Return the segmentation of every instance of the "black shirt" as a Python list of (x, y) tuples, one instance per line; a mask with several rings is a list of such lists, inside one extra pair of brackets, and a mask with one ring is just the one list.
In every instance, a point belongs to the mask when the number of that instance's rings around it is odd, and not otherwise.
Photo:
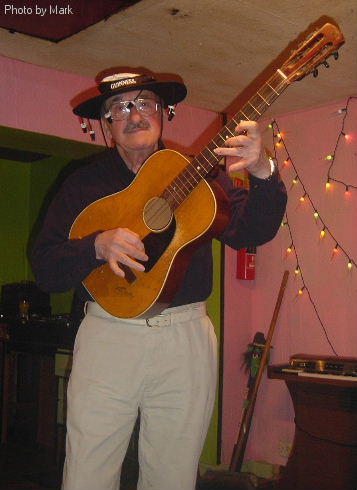
[[(97, 260), (95, 254), (94, 241), (99, 231), (81, 239), (68, 239), (72, 224), (83, 209), (94, 201), (124, 189), (134, 180), (135, 174), (129, 170), (115, 148), (111, 149), (90, 158), (87, 164), (80, 167), (67, 178), (50, 205), (41, 230), (36, 240), (31, 256), (32, 267), (39, 287), (45, 291), (54, 292), (63, 292), (76, 287), (79, 298), (83, 300), (94, 300), (81, 283), (93, 269), (105, 263), (101, 260)], [(274, 237), (281, 223), (285, 211), (286, 201), (286, 191), (278, 173), (268, 180), (258, 179), (250, 175), (250, 191), (233, 187), (231, 180), (220, 168), (214, 179), (223, 188), (229, 199), (231, 210), (229, 224), (217, 238), (234, 249), (261, 245)], [(176, 306), (205, 300), (212, 291), (212, 259), (211, 240), (207, 240), (193, 255), (183, 280), (170, 306)]]

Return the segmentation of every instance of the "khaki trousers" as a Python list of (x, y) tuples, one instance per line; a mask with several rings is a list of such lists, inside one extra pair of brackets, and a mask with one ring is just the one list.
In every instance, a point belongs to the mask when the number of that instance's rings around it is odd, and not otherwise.
[(167, 309), (160, 315), (149, 320), (124, 320), (111, 316), (95, 303), (89, 302), (86, 315), (79, 329), (75, 344), (72, 370), (69, 383), (68, 394), (66, 458), (63, 477), (63, 490), (113, 490), (119, 488), (121, 467), (139, 410), (140, 414), (139, 453), (139, 473), (138, 490), (194, 490), (199, 460), (211, 417), (215, 397), (216, 375), (216, 337), (203, 302)]

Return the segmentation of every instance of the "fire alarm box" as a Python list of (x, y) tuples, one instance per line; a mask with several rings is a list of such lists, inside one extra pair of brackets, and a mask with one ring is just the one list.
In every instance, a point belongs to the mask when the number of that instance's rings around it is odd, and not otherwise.
[(238, 250), (237, 255), (237, 279), (250, 280), (255, 280), (255, 267), (256, 251), (256, 247), (249, 247)]

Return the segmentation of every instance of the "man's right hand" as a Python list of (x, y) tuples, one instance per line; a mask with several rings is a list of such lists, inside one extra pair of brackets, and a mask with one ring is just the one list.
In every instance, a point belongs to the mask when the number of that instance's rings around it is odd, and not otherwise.
[(148, 257), (145, 252), (144, 245), (138, 234), (126, 228), (117, 228), (115, 229), (106, 231), (98, 234), (95, 240), (95, 244), (96, 258), (107, 261), (112, 271), (117, 275), (121, 277), (125, 276), (124, 270), (120, 268), (119, 262), (129, 267), (143, 272), (145, 269), (143, 265), (135, 260), (147, 261)]

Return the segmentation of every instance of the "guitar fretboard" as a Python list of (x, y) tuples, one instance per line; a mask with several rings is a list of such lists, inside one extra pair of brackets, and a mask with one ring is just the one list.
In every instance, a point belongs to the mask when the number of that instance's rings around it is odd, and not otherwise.
[(173, 211), (184, 201), (201, 180), (207, 177), (208, 175), (218, 164), (222, 157), (215, 154), (213, 150), (218, 147), (224, 146), (226, 139), (231, 137), (236, 136), (235, 128), (241, 120), (247, 120), (256, 121), (280, 95), (290, 83), (288, 79), (281, 70), (277, 70), (273, 76), (267, 81), (245, 105), (221, 130), (210, 142), (183, 170), (170, 184), (164, 192), (161, 197), (167, 201)]

